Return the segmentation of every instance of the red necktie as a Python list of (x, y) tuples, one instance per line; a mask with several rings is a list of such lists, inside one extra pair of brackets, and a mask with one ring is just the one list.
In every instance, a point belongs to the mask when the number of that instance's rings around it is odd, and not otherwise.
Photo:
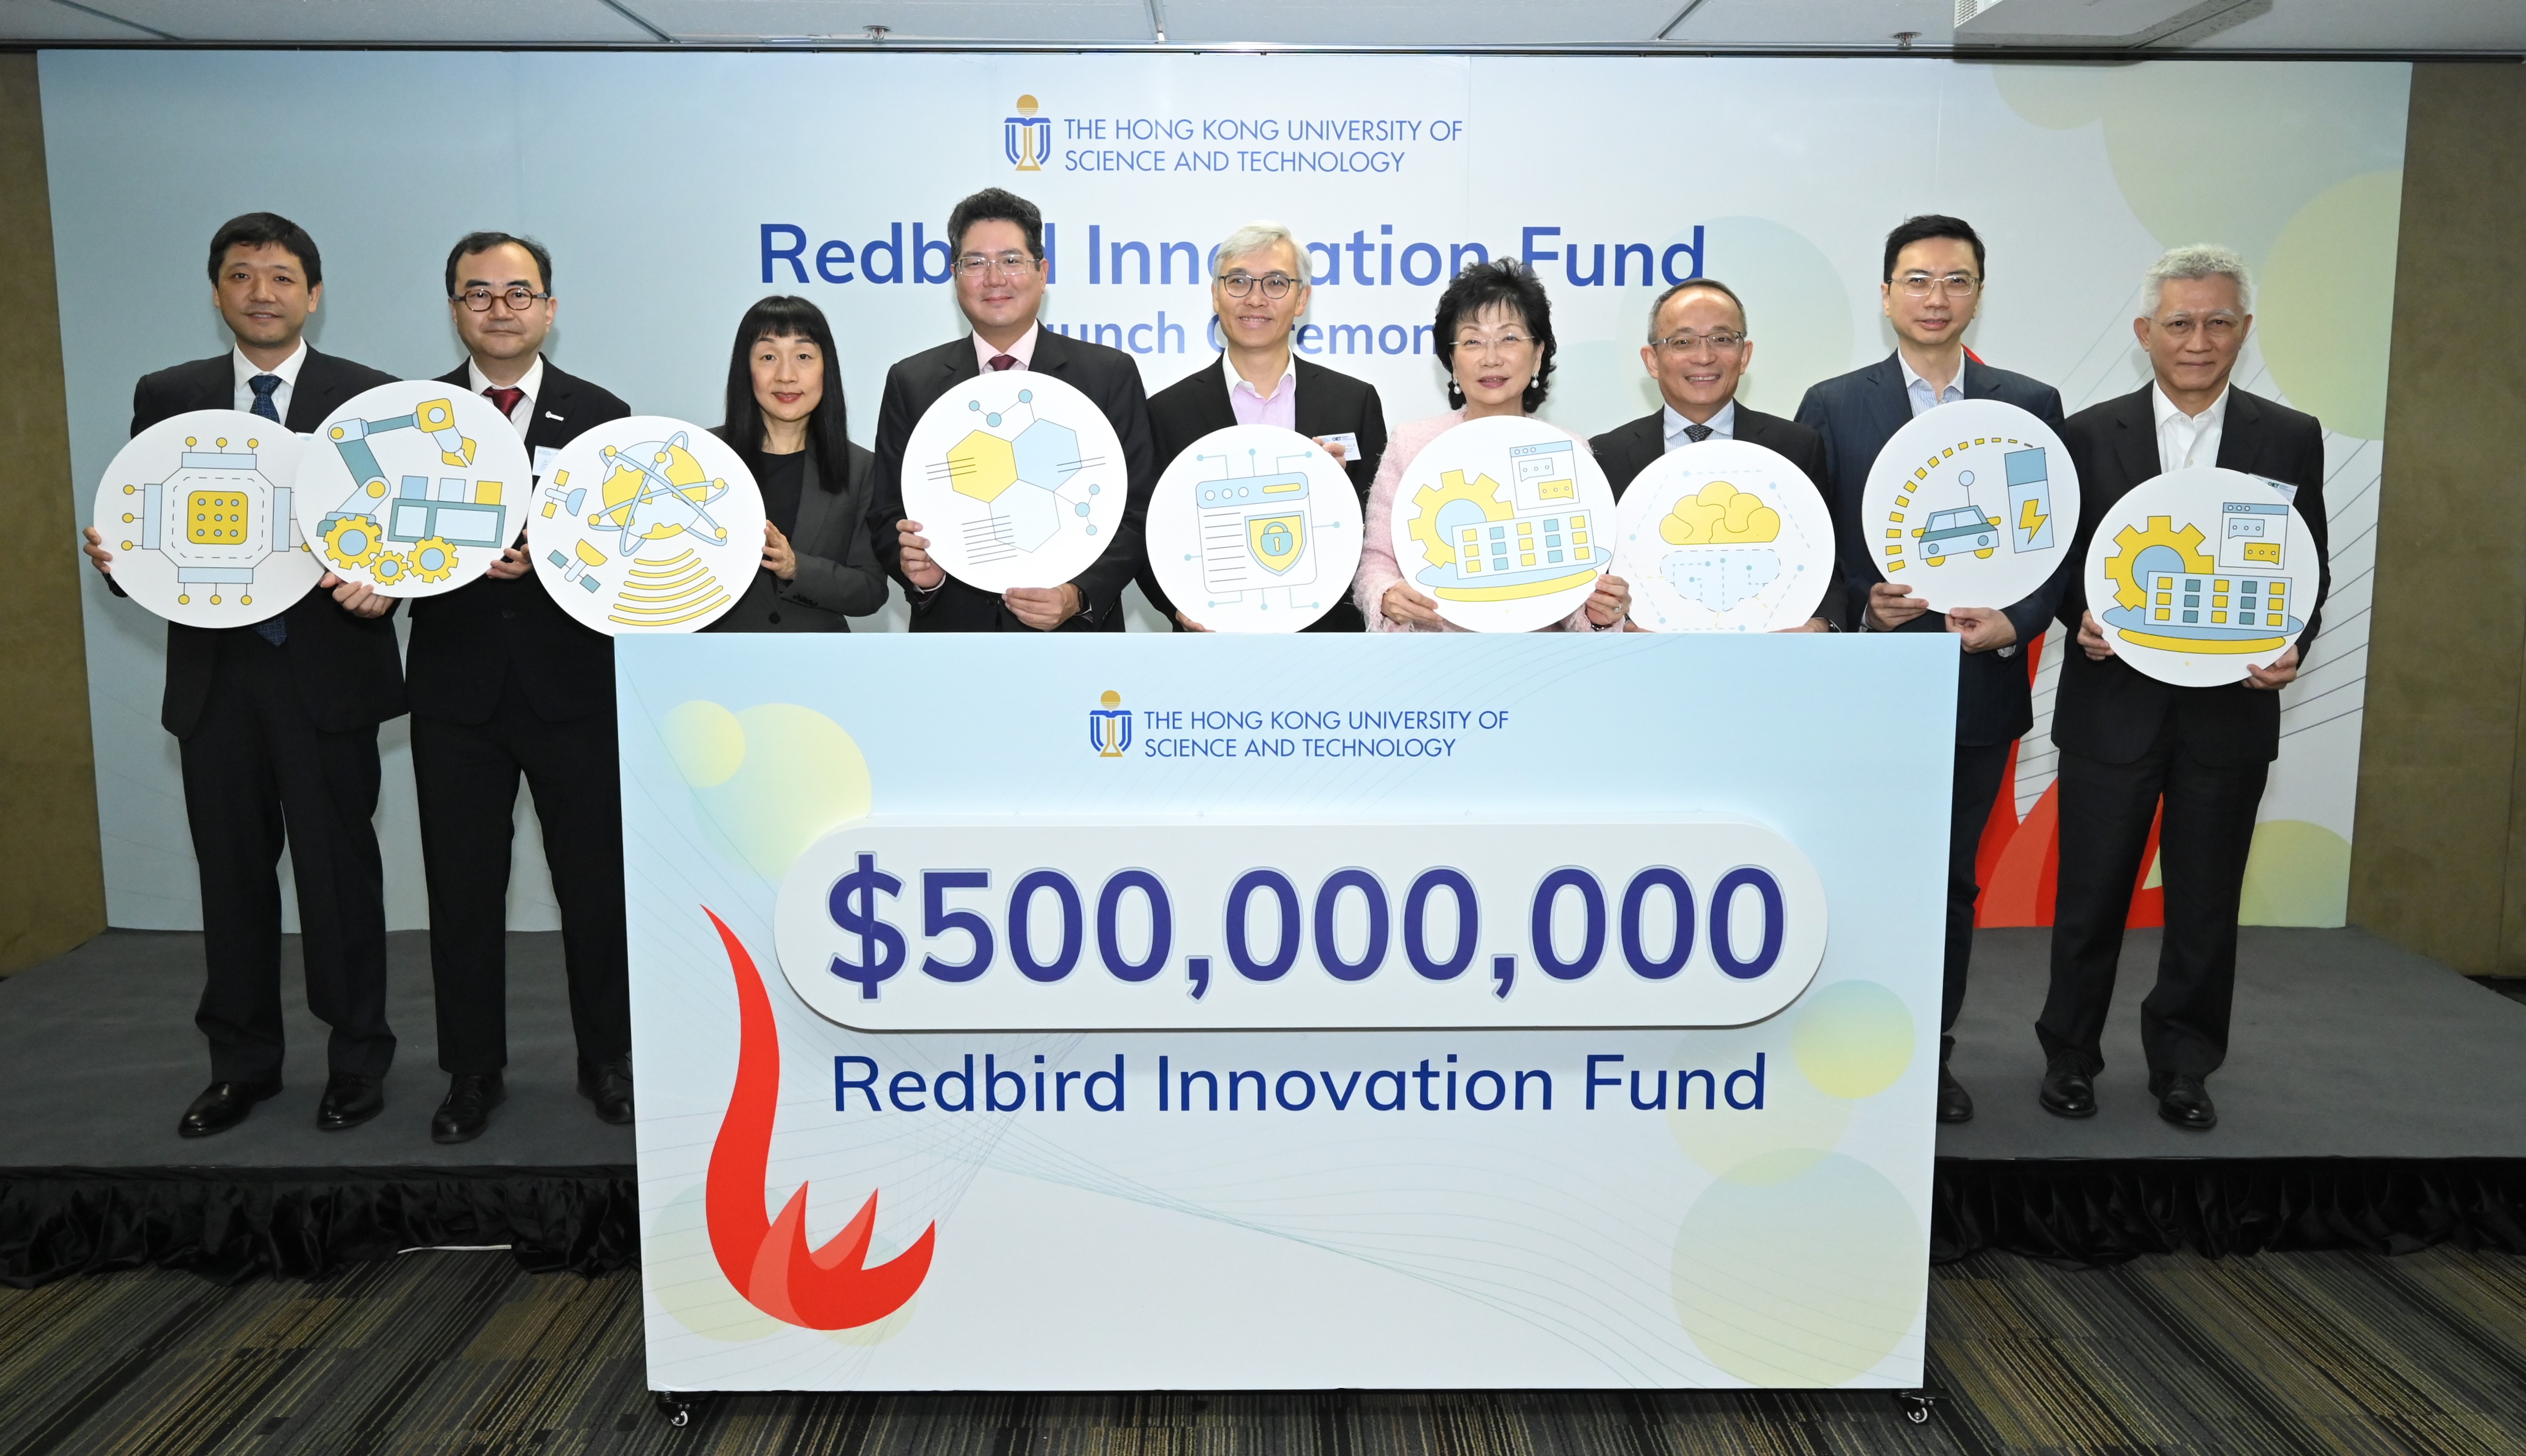
[(512, 416), (518, 404), (525, 396), (525, 391), (518, 387), (486, 387), (482, 393), (494, 403), (504, 417)]
[(992, 357), (988, 362), (988, 368), (994, 372), (1004, 372), (1019, 367), (1019, 362), (1013, 355), (999, 354)]

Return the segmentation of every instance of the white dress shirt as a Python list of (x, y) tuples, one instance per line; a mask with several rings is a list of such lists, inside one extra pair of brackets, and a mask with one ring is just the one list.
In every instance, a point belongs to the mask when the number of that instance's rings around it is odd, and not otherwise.
[(1004, 350), (992, 347), (977, 332), (970, 335), (983, 373), (991, 373), (990, 360), (1002, 353), (1017, 359), (1016, 370), (1032, 370), (1032, 357), (1037, 345), (1040, 327), (1039, 324), (1031, 325), (1027, 332), (1010, 347)]
[(2150, 392), (2162, 473), (2186, 468), (2215, 466), (2222, 441), (2228, 390), (2224, 385), (2216, 399), (2198, 416), (2187, 416), (2154, 382)]
[[(1692, 441), (1686, 431), (1690, 422), (1670, 405), (1663, 405), (1662, 410), (1664, 449), (1670, 452)], [(1736, 407), (1733, 398), (1705, 423), (1709, 429), (1708, 440), (1733, 440)]]
[[(507, 417), (523, 440), (533, 421), (533, 412), (540, 395), (545, 370), (544, 362), (539, 353), (528, 371), (513, 385), (525, 393)], [(470, 388), (480, 397), (494, 385), (469, 354), (467, 370)]]
[(238, 347), (232, 347), (231, 358), (233, 377), (233, 407), (239, 411), (251, 413), (255, 402), (255, 393), (250, 383), (251, 378), (268, 374), (278, 376), (282, 381), (272, 394), (273, 406), (280, 420), (286, 421), (296, 378), (308, 355), (308, 349), (302, 336), (295, 351), (277, 367), (267, 370), (251, 362)]
[(1964, 366), (1960, 358), (1956, 376), (1942, 389), (1934, 391), (1928, 380), (1914, 370), (1898, 349), (1895, 356), (1904, 380), (1912, 414), (1916, 417), (1937, 406), (1961, 400)]

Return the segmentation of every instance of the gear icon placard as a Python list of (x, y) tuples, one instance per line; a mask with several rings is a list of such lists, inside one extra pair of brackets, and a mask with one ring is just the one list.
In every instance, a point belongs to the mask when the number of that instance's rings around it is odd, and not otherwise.
[(134, 602), (171, 621), (203, 628), (247, 626), (281, 614), (321, 580), (325, 569), (301, 532), (292, 510), (291, 487), (304, 442), (277, 424), (244, 412), (216, 410), (180, 414), (140, 432), (119, 451), (95, 490), (91, 522), (112, 558), (112, 578)]
[(921, 522), (932, 559), (951, 577), (985, 591), (1060, 585), (1093, 564), (1113, 541), (1123, 522), (1129, 484), (1120, 440), (1105, 415), (1082, 392), (1051, 375), (1013, 370), (981, 375), (950, 389), (927, 410), (908, 438), (900, 475), (906, 519)]
[(2006, 608), (2034, 593), (2064, 561), (2080, 521), (2080, 487), (2074, 467), (2058, 436), (2032, 412), (1994, 399), (1964, 399), (1925, 411), (1894, 432), (1871, 468), (1861, 501), (1860, 526), (1872, 559), (1886, 579), (1907, 587), (1937, 612), (1958, 607)]
[(1654, 631), (1766, 631), (1800, 627), (1815, 613), (1835, 569), (1835, 542), (1830, 511), (1812, 482), (1787, 458), (1766, 447), (1743, 441), (1714, 439), (1670, 450), (1633, 479), (1620, 501), (1614, 572), (1633, 587), (1633, 622)]
[[(727, 612), (748, 587), (761, 563), (766, 521), (758, 486), (737, 453), (703, 428), (672, 418), (635, 416), (591, 427), (556, 454), (531, 502), (524, 508), (530, 557), (546, 590), (578, 621), (608, 635), (696, 632)], [(425, 554), (410, 563), (415, 576), (431, 568)]]
[(516, 428), (488, 400), (435, 380), (394, 382), (364, 391), (334, 411), (302, 445), (293, 498), (299, 528), (326, 570), (401, 598), (425, 597), (458, 589), (482, 576), (523, 529), (523, 505), (532, 480), (528, 456)]
[(1152, 570), (1179, 613), (1212, 630), (1245, 632), (1297, 631), (1317, 621), (1349, 591), (1360, 552), (1362, 511), (1355, 489), (1339, 461), (1310, 438), (1278, 427), (1241, 424), (1213, 431), (1191, 444), (1167, 467), (1151, 498), (1144, 530)]
[(1616, 509), (1611, 489), (1586, 442), (1553, 426), (1532, 418), (1499, 416), (1458, 424), (1430, 442), (1402, 473), (1386, 527), (1406, 581), (1435, 600), (1444, 621), (1472, 631), (1525, 631), (1551, 626), (1582, 606), (1612, 564)]
[(2293, 504), (2295, 490), (2249, 474), (2198, 466), (2161, 475), (2135, 487), (2100, 513), (2082, 570), (2088, 609), (2125, 663), (2147, 676), (2179, 686), (2216, 686), (2242, 681), (2250, 668), (2268, 665), (2297, 641), (2320, 600), (2325, 564), (2311, 531)]

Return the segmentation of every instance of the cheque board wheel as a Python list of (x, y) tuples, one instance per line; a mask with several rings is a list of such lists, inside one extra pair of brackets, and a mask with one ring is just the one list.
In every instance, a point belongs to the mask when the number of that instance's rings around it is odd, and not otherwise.
[(684, 1429), (692, 1424), (695, 1407), (700, 1398), (695, 1392), (664, 1391), (652, 1391), (655, 1406), (661, 1416), (674, 1428)]
[(1912, 1425), (1927, 1425), (1939, 1400), (1937, 1393), (1927, 1390), (1913, 1389), (1894, 1391), (1895, 1401), (1904, 1419)]

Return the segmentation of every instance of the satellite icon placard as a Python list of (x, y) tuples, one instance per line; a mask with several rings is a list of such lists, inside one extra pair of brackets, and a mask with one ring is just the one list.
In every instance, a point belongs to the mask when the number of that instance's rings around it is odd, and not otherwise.
[(134, 602), (171, 621), (206, 628), (246, 626), (279, 615), (319, 582), (325, 570), (307, 550), (291, 508), (291, 486), (303, 441), (274, 422), (243, 412), (214, 409), (177, 415), (137, 434), (118, 452), (95, 492), (91, 522), (112, 558), (112, 577)]
[(397, 381), (366, 390), (340, 407), (317, 428), (300, 455), (293, 504), (301, 530), (326, 569), (400, 599), (451, 592), (480, 577), (518, 535), (521, 504), (531, 487), (530, 466), (517, 430), (488, 400), (439, 381)]
[(1151, 498), (1145, 525), (1146, 550), (1162, 588), (1184, 616), (1213, 630), (1240, 632), (1298, 631), (1318, 620), (1349, 591), (1360, 552), (1362, 514), (1354, 487), (1339, 463), (1308, 437), (1279, 427), (1239, 425), (1211, 432), (1190, 445), (1167, 467)]
[(1123, 520), (1129, 484), (1120, 440), (1100, 409), (1078, 389), (1049, 375), (1013, 370), (985, 374), (951, 388), (926, 411), (908, 438), (900, 476), (906, 518), (921, 523), (932, 558), (950, 576), (985, 591), (1059, 586), (1094, 563), (1112, 541)]
[(559, 451), (527, 512), (528, 547), (539, 580), (574, 618), (606, 634), (696, 632), (724, 614), (745, 590), (761, 563), (766, 520), (757, 484), (736, 452), (697, 426), (666, 417), (634, 416), (594, 427)]

